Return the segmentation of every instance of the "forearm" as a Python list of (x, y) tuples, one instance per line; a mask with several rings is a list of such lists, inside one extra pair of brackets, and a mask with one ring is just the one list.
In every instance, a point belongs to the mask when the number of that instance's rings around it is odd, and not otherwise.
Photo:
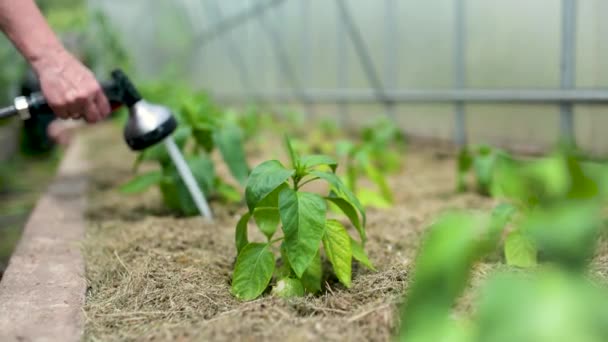
[(34, 1), (35, 0), (0, 0), (0, 28), (7, 36), (36, 72), (45, 64), (49, 62), (49, 58), (58, 53), (63, 53), (64, 49), (61, 43), (49, 26)]
[(30, 64), (37, 75), (41, 86), (42, 92), (50, 107), (56, 115), (62, 118), (79, 118), (83, 117), (89, 122), (96, 122), (106, 117), (110, 112), (110, 106), (102, 89), (92, 72), (65, 49), (42, 15), (34, 0), (0, 0), (0, 28), (7, 36)]

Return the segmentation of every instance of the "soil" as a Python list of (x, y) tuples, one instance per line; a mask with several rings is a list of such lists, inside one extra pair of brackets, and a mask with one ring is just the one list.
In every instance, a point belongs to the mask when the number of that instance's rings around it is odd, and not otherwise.
[[(389, 178), (397, 203), (393, 208), (382, 210), (368, 210), (368, 242), (365, 248), (378, 271), (370, 271), (355, 264), (353, 271), (353, 285), (349, 290), (330, 278), (326, 281), (326, 291), (321, 295), (289, 300), (274, 298), (267, 294), (252, 302), (239, 302), (230, 294), (230, 281), (236, 254), (234, 243), (234, 227), (240, 215), (247, 211), (243, 205), (229, 206), (211, 203), (217, 220), (209, 224), (202, 219), (173, 217), (163, 208), (159, 192), (155, 189), (140, 195), (122, 195), (115, 188), (132, 177), (131, 167), (135, 157), (122, 142), (118, 128), (110, 125), (90, 131), (87, 136), (92, 161), (90, 203), (88, 215), (90, 223), (84, 248), (89, 286), (85, 310), (87, 319), (85, 336), (87, 340), (137, 340), (146, 339), (192, 341), (385, 341), (390, 339), (399, 323), (399, 306), (402, 301), (414, 258), (425, 227), (442, 211), (453, 208), (488, 209), (495, 204), (491, 199), (470, 193), (455, 194), (455, 160), (451, 154), (432, 146), (410, 146), (403, 172)], [(476, 268), (477, 280), (495, 266), (483, 263)], [(468, 293), (462, 300), (461, 307), (466, 311), (474, 297)], [(263, 159), (263, 154), (252, 152), (252, 166)], [(250, 237), (255, 230), (250, 226)]]

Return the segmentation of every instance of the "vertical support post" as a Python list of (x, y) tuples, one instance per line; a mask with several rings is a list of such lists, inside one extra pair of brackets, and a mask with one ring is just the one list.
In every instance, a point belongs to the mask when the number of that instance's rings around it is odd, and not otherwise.
[[(268, 18), (272, 23), (276, 28), (281, 28), (280, 35), (284, 35), (286, 30), (284, 24), (284, 5), (276, 7), (273, 11), (268, 12)], [(283, 76), (279, 74), (274, 75), (275, 79), (274, 81), (277, 85), (277, 89), (281, 89), (289, 85), (285, 84), (285, 81)], [(287, 42), (282, 39), (285, 46)], [(286, 50), (290, 49), (286, 46)]]
[[(248, 93), (252, 95), (256, 104), (260, 104), (262, 100), (250, 78), (247, 64), (233, 37), (233, 32), (227, 32), (222, 42), (224, 48), (230, 61), (239, 75), (242, 85)], [(207, 13), (207, 18), (212, 21), (215, 17), (220, 23), (224, 18), (224, 12), (217, 1), (213, 0), (204, 0), (203, 3), (204, 7), (203, 11)]]
[(392, 102), (390, 98), (386, 96), (384, 86), (371, 57), (369, 50), (363, 38), (360, 30), (353, 15), (351, 13), (348, 5), (345, 0), (336, 0), (337, 8), (344, 25), (350, 38), (360, 63), (368, 81), (373, 88), (376, 98), (386, 107)]
[[(397, 15), (398, 9), (397, 7), (398, 3), (396, 0), (385, 0), (385, 52), (384, 70), (385, 88), (389, 92), (394, 90), (397, 86), (398, 74), (398, 45), (397, 41), (398, 35)], [(387, 114), (391, 120), (396, 121), (396, 106), (394, 102), (390, 102), (386, 104)]]
[[(576, 23), (576, 0), (562, 0), (561, 47), (561, 53), (560, 76), (561, 80), (560, 85), (562, 89), (572, 89), (575, 84)], [(561, 141), (569, 145), (575, 143), (574, 131), (573, 104), (570, 102), (562, 102), (560, 105), (560, 127)]]
[[(465, 61), (466, 43), (466, 33), (465, 0), (455, 0), (455, 10), (454, 47), (453, 59), (454, 77), (454, 87), (460, 89), (465, 87), (466, 83), (466, 65)], [(455, 103), (455, 115), (454, 119), (455, 125), (454, 137), (455, 143), (459, 148), (467, 144), (466, 120), (465, 105), (463, 101), (459, 101)]]
[(268, 37), (273, 47), (273, 51), (277, 60), (278, 67), (281, 74), (285, 80), (292, 88), (295, 95), (308, 112), (312, 112), (311, 102), (302, 87), (297, 74), (293, 67), (279, 31), (274, 23), (267, 20), (266, 16), (263, 12), (257, 18), (260, 25)]
[[(300, 3), (300, 18), (301, 22), (300, 41), (300, 59), (301, 71), (300, 76), (302, 87), (305, 93), (311, 84), (312, 76), (311, 60), (312, 56), (311, 53), (312, 49), (311, 44), (311, 2), (308, 0), (302, 0)], [(313, 106), (311, 103), (308, 107), (304, 106), (306, 118), (311, 117), (311, 110), (313, 110)]]
[[(344, 23), (343, 23), (341, 14), (338, 11), (338, 16), (336, 22), (337, 26), (336, 35), (337, 46), (336, 53), (336, 77), (337, 87), (340, 89), (345, 89), (348, 84), (348, 48)], [(348, 127), (349, 123), (349, 107), (347, 101), (339, 101), (338, 105), (338, 109), (340, 122), (343, 127)]]

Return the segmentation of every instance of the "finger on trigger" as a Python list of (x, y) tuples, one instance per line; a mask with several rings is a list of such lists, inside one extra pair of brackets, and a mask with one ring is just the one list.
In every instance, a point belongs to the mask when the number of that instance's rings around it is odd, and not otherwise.
[(102, 92), (101, 87), (95, 93), (94, 100), (101, 118), (106, 118), (111, 112), (111, 107), (107, 98), (103, 91)]
[(70, 113), (68, 108), (66, 105), (62, 105), (50, 104), (49, 102), (49, 106), (55, 115), (57, 117), (61, 119), (67, 119), (70, 117)]
[(67, 109), (68, 117), (71, 118), (77, 119), (79, 115), (86, 116), (86, 98), (83, 98), (77, 95), (76, 91), (70, 89), (66, 94), (66, 105)]
[(101, 117), (99, 110), (95, 103), (95, 99), (91, 98), (86, 101), (84, 116), (86, 121), (92, 123), (99, 121)]

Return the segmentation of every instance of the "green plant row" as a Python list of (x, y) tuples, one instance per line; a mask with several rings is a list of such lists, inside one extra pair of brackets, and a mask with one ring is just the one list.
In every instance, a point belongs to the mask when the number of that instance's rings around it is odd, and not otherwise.
[[(173, 101), (179, 110), (175, 113), (179, 123), (179, 128), (172, 136), (184, 154), (195, 178), (206, 195), (211, 198), (217, 198), (231, 202), (241, 201), (241, 193), (236, 186), (216, 174), (212, 153), (217, 150), (222, 157), (237, 184), (244, 185), (250, 170), (247, 163), (243, 145), (244, 139), (242, 131), (238, 123), (217, 106), (203, 93), (193, 93), (185, 88), (171, 89), (161, 86), (152, 86), (143, 90), (147, 99), (172, 99), (169, 104)], [(158, 169), (140, 174), (120, 188), (123, 193), (137, 193), (145, 191), (152, 186), (159, 186), (165, 205), (173, 211), (183, 215), (196, 215), (198, 211), (185, 185), (172, 162), (164, 145), (158, 144), (141, 152), (136, 160), (134, 169), (136, 173), (142, 161), (152, 161), (158, 165)]]
[[(587, 162), (575, 154), (566, 151), (543, 158), (526, 161), (518, 161), (504, 155), (499, 158), (490, 183), (489, 193), (506, 201), (491, 213), (451, 212), (442, 216), (431, 226), (417, 258), (406, 303), (402, 312), (402, 324), (399, 337), (400, 341), (528, 341), (532, 342), (599, 341), (608, 340), (608, 287), (590, 281), (588, 267), (599, 238), (606, 230), (604, 209), (608, 195), (608, 170), (605, 165)], [(480, 296), (471, 315), (453, 315), (453, 308), (469, 284), (474, 266), (485, 259), (502, 243), (504, 234), (508, 233), (505, 243), (505, 253), (509, 264), (535, 268), (529, 272), (523, 272), (512, 269), (498, 272), (487, 280), (479, 291)]]
[[(387, 175), (394, 174), (402, 169), (404, 157), (406, 150), (406, 140), (404, 134), (391, 120), (381, 119), (362, 129), (359, 139), (347, 139), (339, 135), (337, 127), (329, 121), (322, 121), (316, 129), (306, 135), (306, 139), (296, 139), (294, 146), (297, 150), (303, 153), (321, 153), (335, 156), (344, 162), (344, 174), (340, 175), (341, 179), (357, 196), (365, 207), (384, 208), (394, 206), (394, 195), (386, 179)], [(374, 185), (375, 189), (360, 185), (365, 178)], [(334, 145), (333, 140), (338, 140)]]
[(459, 157), (459, 186), (462, 191), (464, 174), (474, 167), (478, 189), (481, 193), (498, 199), (510, 206), (510, 220), (512, 228), (505, 234), (504, 253), (507, 264), (522, 267), (531, 267), (537, 264), (538, 254), (536, 246), (526, 235), (524, 228), (515, 228), (521, 219), (539, 207), (552, 205), (566, 199), (586, 199), (603, 198), (608, 195), (608, 168), (603, 164), (584, 160), (579, 154), (573, 151), (561, 150), (543, 158), (517, 159), (503, 151), (486, 146), (481, 146), (474, 155), (464, 150)]

